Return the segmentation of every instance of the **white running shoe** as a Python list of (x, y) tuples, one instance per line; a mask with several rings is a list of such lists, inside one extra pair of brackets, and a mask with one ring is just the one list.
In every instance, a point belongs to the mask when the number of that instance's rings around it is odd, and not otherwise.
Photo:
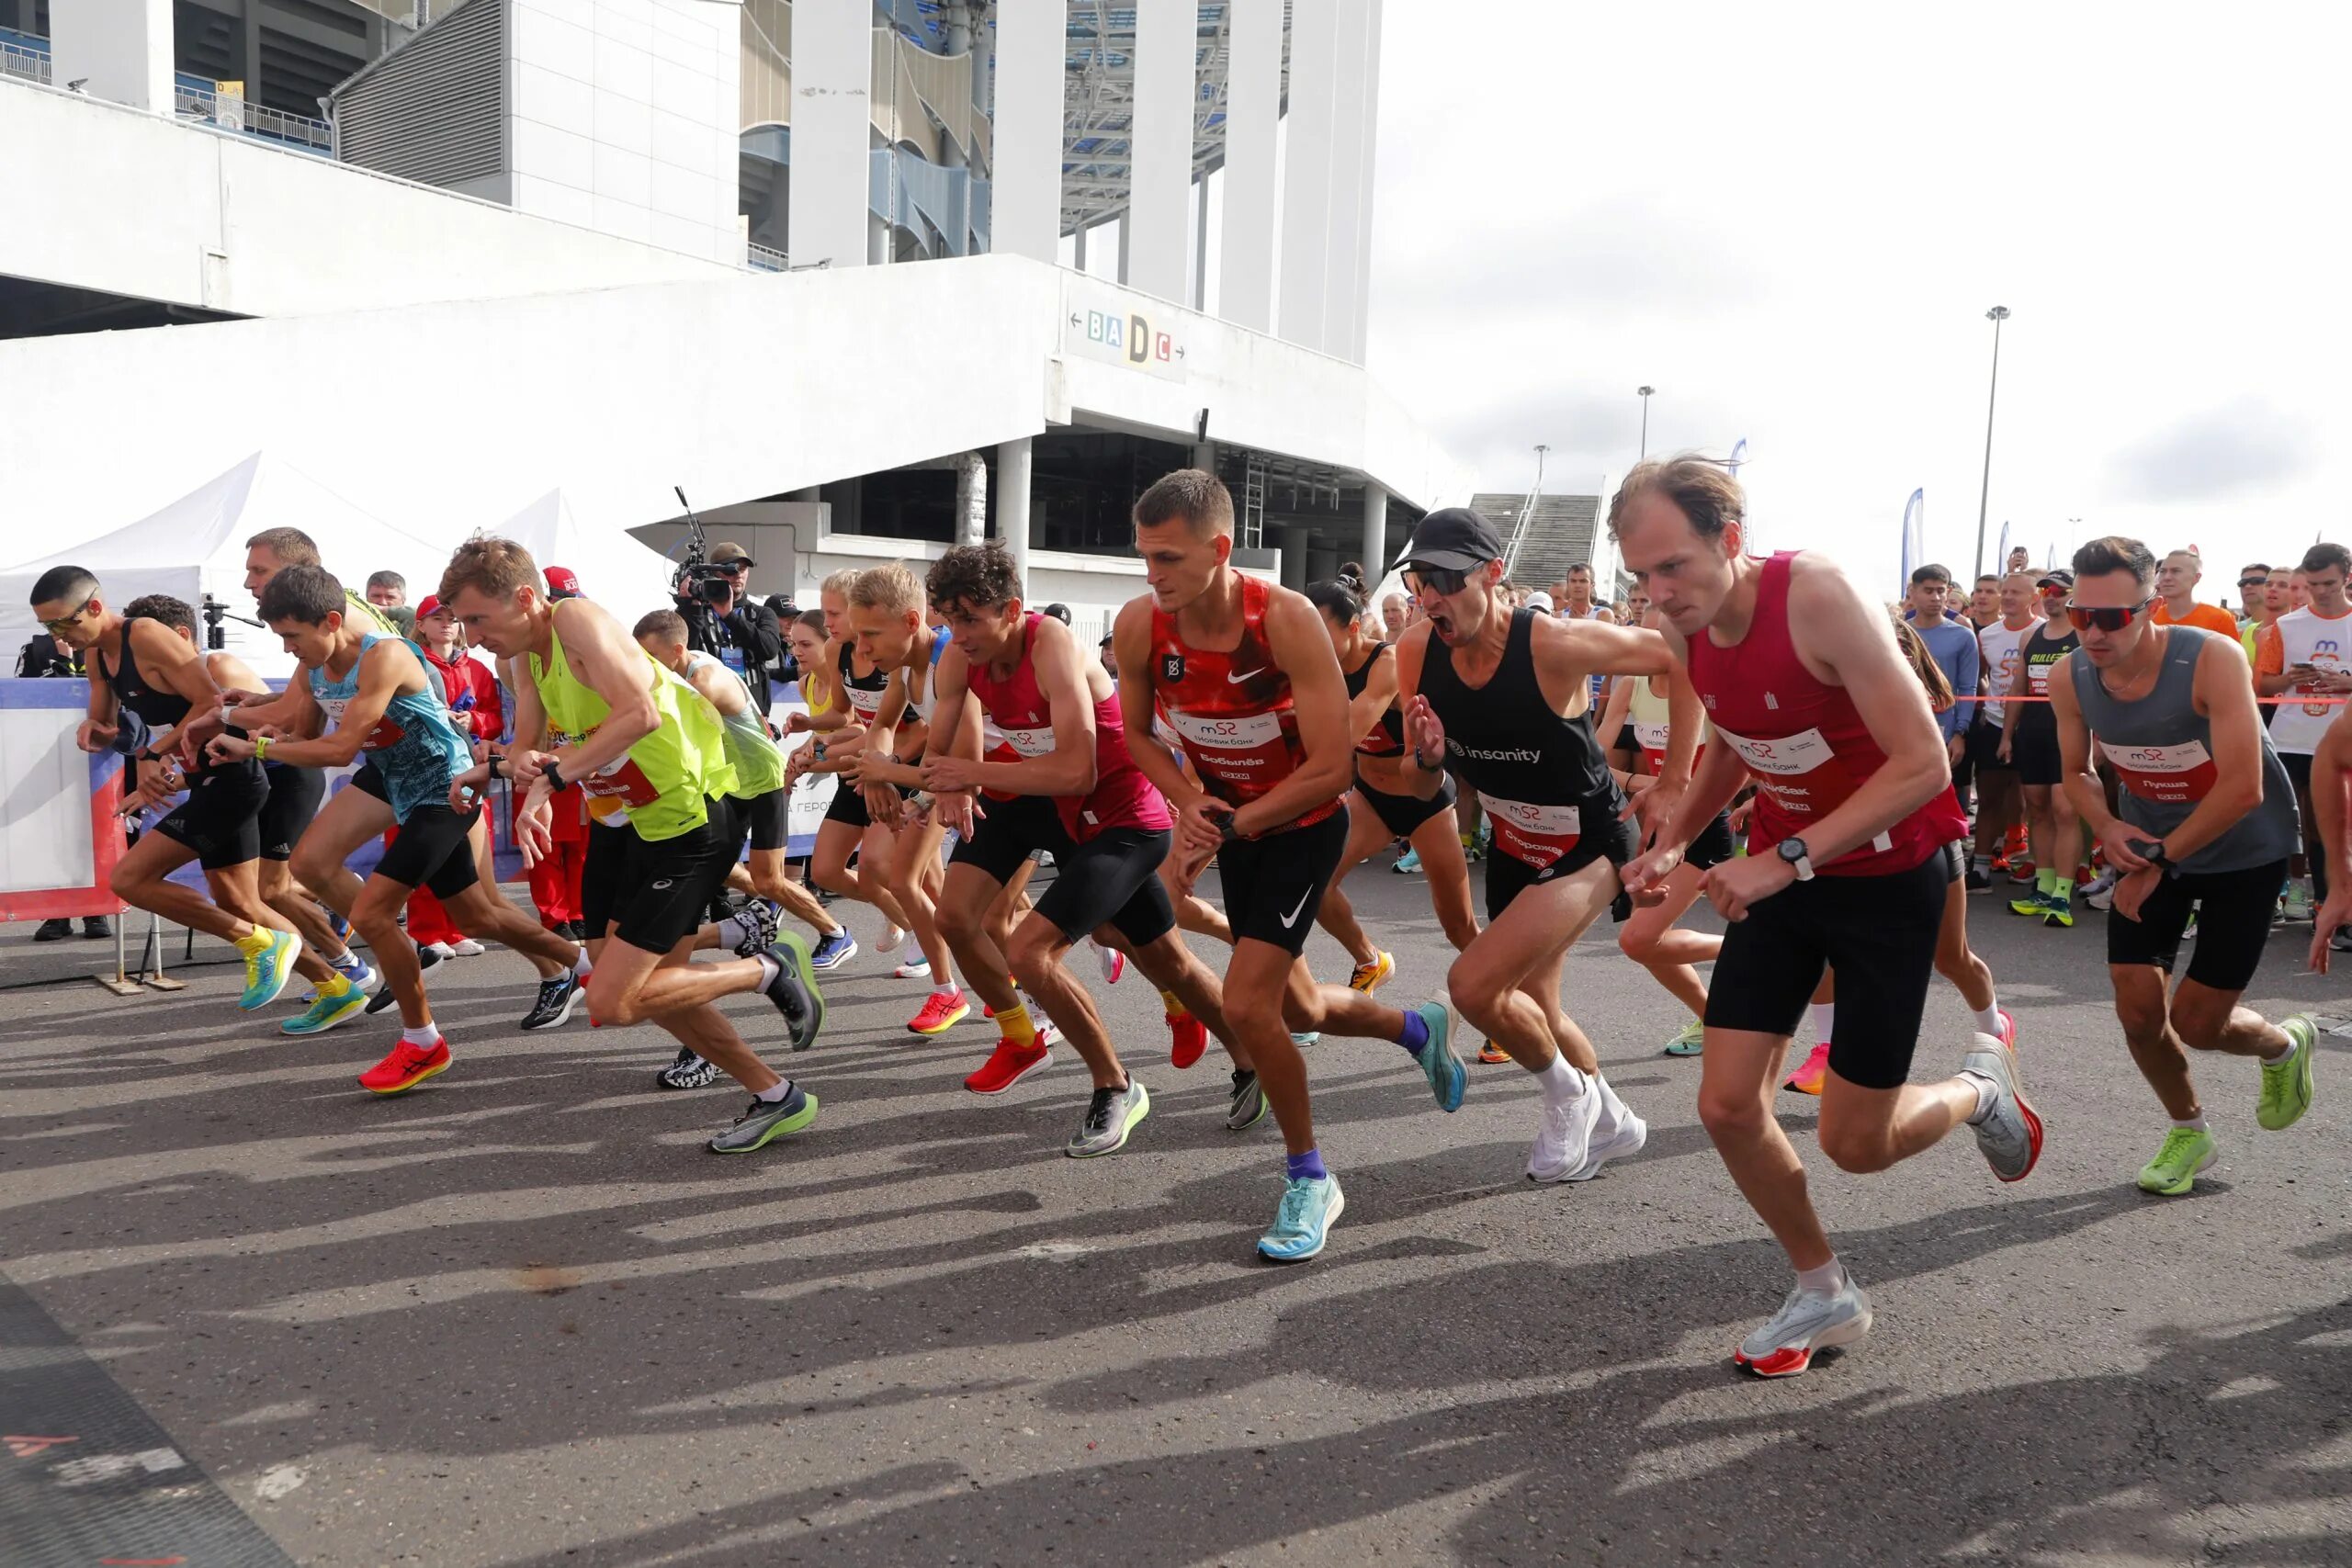
[(1571, 1182), (1588, 1181), (1600, 1174), (1606, 1163), (1635, 1155), (1646, 1145), (1646, 1122), (1611, 1091), (1606, 1091), (1606, 1102), (1591, 1132), (1584, 1161), (1560, 1179)]
[(1125, 955), (1117, 949), (1095, 942), (1091, 936), (1087, 942), (1094, 947), (1099, 966), (1106, 985), (1115, 984), (1123, 977), (1126, 965)]
[(931, 966), (927, 959), (918, 953), (898, 965), (894, 972), (894, 977), (901, 979), (928, 979), (931, 975)]
[(431, 954), (433, 962), (437, 962), (456, 956), (456, 949), (449, 944), (439, 942), (422, 944), (419, 949), (420, 959), (426, 953)]
[(1855, 1345), (1868, 1334), (1873, 1321), (1870, 1300), (1848, 1273), (1838, 1292), (1826, 1295), (1792, 1289), (1778, 1312), (1742, 1341), (1734, 1353), (1736, 1364), (1760, 1377), (1773, 1378), (1796, 1375), (1807, 1370), (1816, 1350)]
[(483, 953), (486, 950), (482, 943), (469, 937), (462, 937), (455, 943), (450, 945), (450, 951), (453, 956), (463, 957), (478, 956)]
[(886, 924), (885, 932), (876, 944), (875, 951), (884, 954), (894, 953), (899, 949), (906, 940), (906, 931), (894, 924)]
[(1570, 1179), (1588, 1161), (1603, 1100), (1596, 1086), (1589, 1082), (1585, 1092), (1569, 1100), (1556, 1103), (1546, 1098), (1543, 1106), (1539, 1131), (1531, 1151), (1526, 1173), (1532, 1180), (1549, 1183)]

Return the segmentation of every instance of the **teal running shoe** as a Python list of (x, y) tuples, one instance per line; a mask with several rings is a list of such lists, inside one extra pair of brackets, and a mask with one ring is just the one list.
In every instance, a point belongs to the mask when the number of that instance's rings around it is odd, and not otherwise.
[(1408, 846), (1405, 852), (1392, 864), (1391, 872), (1397, 874), (1416, 874), (1420, 873), (1421, 866), (1418, 850)]
[(1668, 1056), (1684, 1057), (1702, 1055), (1704, 1027), (1702, 1020), (1693, 1017), (1664, 1045), (1664, 1054)]
[(356, 986), (350, 986), (340, 994), (334, 996), (316, 996), (305, 1011), (297, 1017), (282, 1021), (280, 1027), (283, 1034), (298, 1036), (322, 1033), (342, 1022), (362, 1014), (369, 998), (368, 994)]
[(255, 1010), (276, 1001), (294, 975), (293, 963), (302, 949), (300, 938), (293, 932), (260, 928), (271, 938), (268, 946), (245, 957), (247, 982), (239, 1004), (244, 1010)]
[(1272, 1262), (1298, 1262), (1313, 1258), (1324, 1248), (1330, 1225), (1337, 1221), (1345, 1207), (1343, 1194), (1335, 1175), (1320, 1179), (1300, 1178), (1288, 1180), (1273, 1223), (1258, 1242), (1259, 1254)]
[(1419, 1063), (1439, 1109), (1449, 1114), (1458, 1110), (1463, 1102), (1466, 1085), (1466, 1067), (1453, 1046), (1453, 1017), (1450, 1004), (1432, 1001), (1419, 1004), (1414, 1010), (1426, 1023), (1430, 1036), (1419, 1055)]

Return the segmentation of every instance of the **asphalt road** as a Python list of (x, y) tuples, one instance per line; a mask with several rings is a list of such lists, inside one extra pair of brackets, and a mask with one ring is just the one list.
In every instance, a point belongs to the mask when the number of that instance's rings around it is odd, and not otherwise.
[[(1393, 1044), (1329, 1040), (1309, 1053), (1324, 1146), (1350, 1201), (1322, 1259), (1282, 1269), (1251, 1256), (1280, 1189), (1274, 1129), (1227, 1134), (1222, 1058), (1171, 1071), (1153, 994), (1132, 977), (1106, 994), (1115, 1036), (1155, 1093), (1155, 1112), (1115, 1159), (1061, 1158), (1086, 1088), (1072, 1056), (993, 1102), (959, 1089), (994, 1034), (977, 1020), (932, 1043), (901, 1031), (922, 991), (864, 954), (832, 983), (829, 1037), (789, 1065), (824, 1102), (809, 1134), (739, 1162), (700, 1147), (738, 1110), (735, 1089), (652, 1093), (667, 1048), (651, 1028), (519, 1034), (528, 972), (503, 953), (463, 961), (434, 976), (457, 1066), (404, 1100), (372, 1101), (352, 1081), (392, 1038), (387, 1020), (292, 1041), (235, 1009), (232, 969), (194, 968), (187, 992), (118, 1000), (85, 984), (0, 992), (0, 1557), (12, 1568), (147, 1562), (380, 1564), (1123, 1563), (2352, 1563), (2352, 1066), (2344, 1039), (2326, 1036), (2315, 1109), (2288, 1133), (2258, 1132), (2250, 1064), (2202, 1065), (2222, 1158), (2188, 1199), (2150, 1200), (2131, 1185), (2165, 1125), (2110, 1021), (2097, 914), (2068, 933), (2025, 926), (1979, 897), (1971, 905), (2051, 1134), (2040, 1170), (2004, 1190), (1963, 1138), (1873, 1179), (1839, 1174), (1811, 1150), (1812, 1100), (1782, 1097), (1823, 1209), (1879, 1314), (1871, 1339), (1802, 1378), (1767, 1385), (1735, 1373), (1727, 1350), (1786, 1289), (1785, 1265), (1731, 1188), (1693, 1115), (1697, 1066), (1656, 1054), (1681, 1015), (1601, 934), (1570, 961), (1569, 1005), (1653, 1131), (1646, 1152), (1582, 1188), (1536, 1188), (1521, 1176), (1537, 1100), (1517, 1068), (1475, 1066), (1467, 1105), (1443, 1117)], [(1351, 890), (1402, 967), (1392, 999), (1441, 983), (1445, 946), (1415, 881), (1367, 870)], [(2301, 974), (2301, 931), (2278, 933), (2249, 1000), (2267, 1012), (2341, 1010), (2346, 983)], [(1920, 1070), (1946, 1071), (1966, 1038), (1958, 998), (1939, 986)], [(779, 1034), (764, 1002), (729, 1003), (755, 1040)]]

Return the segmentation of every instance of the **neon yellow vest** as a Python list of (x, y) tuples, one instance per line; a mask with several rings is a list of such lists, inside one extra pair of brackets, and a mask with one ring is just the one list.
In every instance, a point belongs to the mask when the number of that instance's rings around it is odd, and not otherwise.
[[(660, 841), (690, 832), (707, 821), (707, 799), (734, 792), (736, 782), (716, 712), (683, 680), (639, 649), (660, 719), (657, 729), (637, 741), (624, 757), (594, 775), (578, 780), (593, 822), (632, 827), (644, 840)], [(550, 750), (586, 739), (610, 715), (609, 704), (572, 676), (551, 617), (549, 658), (530, 657), (530, 670), (548, 719)]]

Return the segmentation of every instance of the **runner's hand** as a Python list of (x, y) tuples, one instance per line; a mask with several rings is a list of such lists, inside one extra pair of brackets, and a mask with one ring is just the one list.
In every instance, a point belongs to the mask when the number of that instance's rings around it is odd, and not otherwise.
[(2334, 887), (2314, 918), (2313, 932), (2307, 965), (2312, 973), (2323, 975), (2330, 973), (2331, 937), (2339, 927), (2352, 923), (2352, 888)]
[(1688, 784), (1663, 784), (1653, 778), (1629, 802), (1623, 819), (1637, 822), (1640, 829), (1640, 841), (1645, 845), (1653, 843), (1670, 824)]
[(1680, 846), (1658, 845), (1635, 857), (1623, 867), (1621, 874), (1623, 886), (1639, 903), (1648, 895), (1656, 893), (1661, 895), (1649, 902), (1662, 901), (1662, 887), (1668, 877), (1683, 863), (1684, 850)]
[(813, 732), (813, 722), (810, 715), (804, 711), (798, 711), (787, 715), (783, 732), (788, 735)]
[(484, 761), (458, 774), (453, 780), (448, 797), (448, 807), (454, 814), (464, 815), (487, 795), (492, 775), (490, 764)]
[(935, 818), (945, 829), (956, 832), (961, 839), (969, 840), (975, 829), (975, 818), (986, 816), (973, 795), (959, 792), (935, 795)]
[(254, 744), (251, 739), (235, 737), (224, 733), (210, 739), (205, 748), (206, 753), (214, 762), (228, 763), (243, 761), (254, 755)]
[(78, 748), (85, 752), (96, 753), (107, 750), (119, 733), (119, 725), (106, 724), (93, 718), (85, 718), (77, 728), (76, 741)]
[(886, 784), (876, 784), (863, 786), (861, 792), (866, 804), (869, 818), (877, 823), (890, 824), (899, 822), (903, 815), (905, 797), (901, 796), (895, 786)]
[(1231, 807), (1211, 796), (1201, 795), (1184, 807), (1180, 815), (1177, 826), (1177, 841), (1188, 857), (1197, 857), (1204, 865), (1207, 858), (1215, 854), (1224, 840), (1224, 825), (1233, 813)]
[(1997, 759), (2005, 764), (2012, 761), (2012, 734), (2005, 728), (1996, 750)]
[(2119, 879), (2112, 891), (2111, 912), (2136, 921), (2146, 900), (2161, 879), (2162, 874), (2159, 869), (2143, 862), (2142, 869), (2132, 871)]
[(512, 814), (513, 833), (526, 868), (535, 866), (552, 853), (551, 794), (541, 776), (535, 779)]
[(526, 788), (536, 785), (542, 777), (544, 767), (558, 760), (555, 753), (517, 749), (510, 751), (508, 758), (508, 777), (516, 786)]
[(2156, 843), (2144, 831), (2116, 818), (2098, 837), (2109, 864), (2122, 873), (2139, 872), (2152, 864), (2142, 852)]
[(1744, 840), (1748, 830), (1754, 809), (1754, 798), (1752, 795), (1731, 807), (1728, 821), (1736, 839)]
[(1786, 888), (1796, 881), (1795, 868), (1778, 855), (1770, 853), (1735, 858), (1709, 869), (1702, 878), (1701, 887), (1718, 912), (1730, 921), (1745, 920), (1753, 907)]
[(1183, 851), (1180, 841), (1179, 852), (1172, 855), (1170, 863), (1172, 868), (1169, 879), (1169, 891), (1172, 899), (1180, 903), (1193, 895), (1199, 877), (1214, 857), (1214, 850), (1206, 853), (1195, 854)]
[(1418, 693), (1407, 703), (1404, 717), (1407, 742), (1409, 749), (1422, 758), (1442, 761), (1445, 755), (1445, 738), (1443, 726), (1424, 694)]
[(975, 773), (978, 764), (962, 757), (941, 756), (928, 759), (921, 767), (922, 786), (937, 795), (971, 790), (977, 785)]

